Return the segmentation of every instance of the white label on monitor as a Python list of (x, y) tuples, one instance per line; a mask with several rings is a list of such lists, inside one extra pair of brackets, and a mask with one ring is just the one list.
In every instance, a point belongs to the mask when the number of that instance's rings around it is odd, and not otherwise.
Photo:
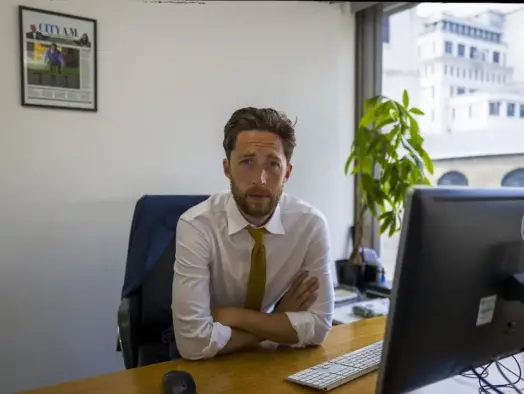
[(484, 297), (480, 300), (476, 326), (481, 326), (492, 322), (493, 317), (495, 309), (496, 301), (496, 295), (491, 295), (493, 296)]

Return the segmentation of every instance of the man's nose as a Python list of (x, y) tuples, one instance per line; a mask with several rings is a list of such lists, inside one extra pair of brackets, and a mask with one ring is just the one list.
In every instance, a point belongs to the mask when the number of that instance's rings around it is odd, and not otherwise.
[(255, 179), (254, 183), (259, 184), (265, 185), (267, 182), (267, 173), (265, 169), (261, 169), (258, 176)]

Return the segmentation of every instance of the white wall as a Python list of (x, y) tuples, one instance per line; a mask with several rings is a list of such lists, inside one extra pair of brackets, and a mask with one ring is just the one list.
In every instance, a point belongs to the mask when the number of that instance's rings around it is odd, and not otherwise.
[(88, 113), (22, 108), (19, 104), (19, 83), (17, 6), (21, 0), (3, 0), (0, 5), (0, 186), (0, 392), (5, 393), (123, 369), (120, 353), (115, 352), (116, 314), (123, 275), (129, 226), (135, 201), (144, 193), (212, 193), (228, 187), (221, 170), (221, 129), (232, 111), (242, 106), (270, 106), (286, 111), (290, 117), (298, 117), (297, 145), (294, 175), (286, 189), (317, 206), (328, 218), (332, 235), (334, 258), (344, 257), (347, 230), (352, 221), (353, 199), (352, 182), (343, 175), (344, 162), (350, 147), (353, 121), (354, 21), (345, 6), (308, 2), (220, 2), (205, 4), (143, 4), (126, 1), (22, 1), (26, 5), (96, 18), (99, 24), (99, 113)]

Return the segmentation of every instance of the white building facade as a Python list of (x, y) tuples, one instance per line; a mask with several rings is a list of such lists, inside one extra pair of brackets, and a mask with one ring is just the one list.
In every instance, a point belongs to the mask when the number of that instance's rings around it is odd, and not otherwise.
[[(487, 92), (501, 89), (510, 78), (512, 69), (507, 65), (507, 46), (503, 39), (504, 15), (492, 11), (473, 18), (457, 18), (448, 14), (440, 13), (429, 18), (424, 22), (423, 30), (418, 40), (418, 49), (420, 72), (420, 88), (421, 106), (426, 112), (423, 122), (423, 129), (429, 133), (453, 132), (457, 109), (453, 105), (455, 96), (471, 96), (480, 91)], [(476, 96), (474, 110), (488, 113), (490, 100), (488, 96), (482, 96), (484, 103), (478, 103), (480, 97)]]

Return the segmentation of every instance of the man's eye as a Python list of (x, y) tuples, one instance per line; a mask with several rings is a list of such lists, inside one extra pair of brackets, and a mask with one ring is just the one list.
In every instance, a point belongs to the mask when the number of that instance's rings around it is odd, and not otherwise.
[(271, 162), (270, 165), (271, 167), (278, 168), (280, 167), (280, 163), (278, 162)]
[(245, 164), (248, 165), (252, 163), (254, 161), (251, 159), (243, 159), (242, 161), (241, 159), (241, 164)]

